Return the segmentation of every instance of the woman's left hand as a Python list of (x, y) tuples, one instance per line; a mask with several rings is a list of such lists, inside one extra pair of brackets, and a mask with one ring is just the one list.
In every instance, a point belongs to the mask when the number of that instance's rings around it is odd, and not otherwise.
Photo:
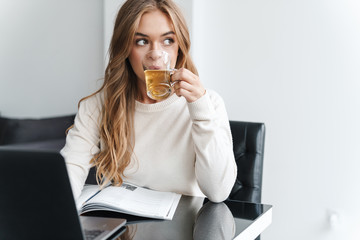
[(172, 74), (171, 78), (173, 82), (175, 82), (174, 86), (174, 90), (177, 96), (183, 96), (189, 103), (195, 101), (201, 97), (205, 94), (205, 89), (200, 81), (199, 77), (187, 69), (183, 68), (177, 70)]

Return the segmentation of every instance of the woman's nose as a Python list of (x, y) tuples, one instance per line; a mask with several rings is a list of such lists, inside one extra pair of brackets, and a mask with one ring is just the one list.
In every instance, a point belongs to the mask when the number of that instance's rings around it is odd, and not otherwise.
[(163, 50), (161, 44), (157, 42), (153, 42), (151, 45), (151, 49), (149, 50)]
[(162, 56), (162, 51), (161, 53), (160, 49), (152, 49), (149, 53), (149, 55), (150, 59), (155, 60), (153, 61), (160, 59)]

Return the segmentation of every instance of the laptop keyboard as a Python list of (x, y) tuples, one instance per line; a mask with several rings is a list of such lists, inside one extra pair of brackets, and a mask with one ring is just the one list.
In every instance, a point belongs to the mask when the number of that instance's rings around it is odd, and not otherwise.
[(84, 230), (85, 238), (87, 240), (92, 240), (96, 238), (98, 236), (104, 232), (103, 230), (85, 230), (87, 229)]

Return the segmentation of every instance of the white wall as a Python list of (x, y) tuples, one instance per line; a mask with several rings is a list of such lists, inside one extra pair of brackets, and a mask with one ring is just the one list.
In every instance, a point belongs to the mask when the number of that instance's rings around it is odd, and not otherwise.
[(109, 46), (113, 32), (114, 23), (116, 18), (117, 13), (122, 4), (123, 4), (124, 0), (106, 0), (103, 2), (104, 6), (104, 36), (103, 51), (104, 57), (106, 60), (106, 64), (108, 60), (108, 54)]
[(78, 100), (94, 91), (97, 86), (97, 80), (103, 76), (103, 5), (102, 0), (65, 0), (61, 1), (55, 0), (0, 0), (0, 112), (3, 116), (16, 117), (37, 117), (54, 116), (76, 112)]
[[(193, 10), (194, 56), (199, 68), (201, 79), (207, 87), (215, 89), (224, 97), (230, 118), (234, 120), (255, 121), (264, 122), (267, 128), (263, 193), (263, 203), (274, 204), (273, 223), (262, 235), (263, 240), (291, 239), (296, 240), (325, 240), (360, 239), (360, 191), (357, 185), (360, 181), (360, 154), (358, 150), (360, 145), (360, 70), (360, 2), (352, 0), (276, 0), (272, 1), (262, 0), (221, 1), (215, 0), (195, 0)], [(331, 211), (338, 212), (340, 219), (337, 226), (330, 228), (328, 216)]]

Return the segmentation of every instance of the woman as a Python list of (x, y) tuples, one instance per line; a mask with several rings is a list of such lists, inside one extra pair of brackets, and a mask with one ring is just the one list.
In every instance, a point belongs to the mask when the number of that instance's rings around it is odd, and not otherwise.
[[(175, 4), (170, 0), (127, 0), (120, 9), (116, 21), (109, 51), (109, 62), (105, 72), (104, 83), (98, 91), (80, 101), (79, 108), (73, 127), (69, 130), (65, 145), (61, 152), (65, 158), (75, 198), (78, 199), (90, 168), (96, 166), (98, 179), (103, 185), (110, 181), (117, 186), (124, 181), (162, 191), (170, 191), (193, 196), (205, 196), (215, 203), (227, 199), (235, 180), (237, 171), (232, 150), (232, 139), (227, 115), (223, 101), (214, 91), (204, 89), (189, 55), (190, 44), (189, 35), (184, 19)], [(175, 83), (170, 97), (161, 101), (152, 100), (147, 96), (141, 59), (146, 52), (155, 49), (162, 49), (171, 55), (171, 67), (177, 69), (171, 77)]]

